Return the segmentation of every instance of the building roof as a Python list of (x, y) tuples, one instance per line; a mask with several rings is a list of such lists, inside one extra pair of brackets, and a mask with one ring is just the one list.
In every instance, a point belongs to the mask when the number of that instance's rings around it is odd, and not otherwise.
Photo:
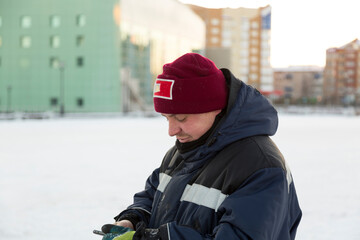
[(360, 49), (360, 40), (358, 40), (357, 38), (352, 41), (346, 44), (339, 48), (342, 49), (350, 48), (355, 49)]

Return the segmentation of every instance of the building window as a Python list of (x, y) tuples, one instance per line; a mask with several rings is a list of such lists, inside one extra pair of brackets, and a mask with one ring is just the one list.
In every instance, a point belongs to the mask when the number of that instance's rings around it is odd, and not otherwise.
[(215, 44), (219, 42), (219, 38), (217, 37), (212, 37), (211, 39), (211, 43)]
[(355, 54), (351, 52), (352, 53), (347, 53), (346, 56), (348, 58), (354, 58), (357, 56)]
[(253, 55), (250, 59), (251, 62), (253, 63), (257, 63), (258, 62), (258, 58), (254, 56)]
[(76, 103), (77, 101), (77, 106), (79, 107), (83, 107), (84, 103), (84, 102), (83, 98), (77, 98)]
[(76, 63), (78, 67), (82, 67), (84, 64), (84, 58), (82, 57), (77, 57), (76, 62)]
[(244, 49), (248, 49), (250, 44), (249, 45), (249, 41), (241, 41), (240, 44), (241, 48)]
[(85, 15), (81, 14), (79, 15), (77, 15), (76, 20), (76, 25), (80, 27), (81, 27), (85, 26), (86, 22), (86, 18)]
[(212, 18), (211, 20), (211, 24), (216, 26), (219, 25), (220, 22), (218, 18)]
[(30, 28), (31, 26), (32, 20), (31, 22), (31, 17), (29, 16), (23, 16), (21, 17), (21, 21), (20, 23), (22, 28)]
[(31, 46), (31, 37), (29, 36), (22, 36), (20, 39), (20, 44), (22, 48), (30, 48)]
[(60, 26), (61, 22), (61, 20), (59, 16), (54, 15), (50, 17), (50, 25), (52, 28), (56, 28)]
[(84, 37), (83, 35), (78, 35), (76, 38), (76, 45), (77, 47), (81, 47), (84, 43), (85, 38)]
[(222, 39), (222, 47), (231, 47), (232, 43), (231, 39)]
[(355, 62), (353, 61), (346, 61), (345, 64), (346, 67), (354, 67), (355, 66)]
[(60, 63), (58, 58), (56, 57), (51, 57), (50, 60), (50, 67), (53, 68), (59, 68)]
[(293, 75), (289, 73), (287, 73), (285, 77), (287, 80), (292, 80), (293, 79)]
[(256, 39), (252, 39), (250, 43), (253, 45), (258, 45), (259, 41)]
[(220, 31), (218, 27), (214, 27), (212, 28), (211, 29), (211, 33), (214, 34), (219, 34)]
[(258, 54), (258, 49), (256, 48), (251, 48), (250, 50), (251, 54)]
[(350, 69), (346, 71), (346, 74), (349, 76), (351, 76), (355, 74), (356, 73), (352, 70)]
[(250, 79), (252, 80), (256, 80), (258, 77), (258, 75), (254, 73), (250, 74)]
[(53, 48), (58, 48), (60, 45), (60, 37), (58, 36), (51, 36), (50, 39), (50, 46)]
[(54, 97), (50, 99), (50, 106), (54, 107), (58, 106), (58, 99)]
[(252, 31), (251, 32), (251, 36), (254, 37), (258, 37), (259, 33), (258, 35), (258, 31), (254, 30)]
[(247, 32), (249, 30), (250, 26), (249, 20), (244, 17), (242, 19), (242, 25), (241, 23), (242, 27), (241, 25), (243, 32)]
[(258, 22), (254, 21), (252, 22), (251, 23), (251, 27), (254, 29), (258, 29), (259, 27), (259, 26)]
[(248, 49), (241, 49), (240, 53), (240, 57), (243, 58), (247, 58), (249, 55)]

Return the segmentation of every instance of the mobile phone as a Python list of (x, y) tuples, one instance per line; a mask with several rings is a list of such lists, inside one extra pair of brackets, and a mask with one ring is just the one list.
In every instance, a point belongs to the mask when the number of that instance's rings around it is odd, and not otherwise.
[(104, 232), (97, 230), (93, 230), (94, 235), (95, 234), (104, 236), (106, 234)]

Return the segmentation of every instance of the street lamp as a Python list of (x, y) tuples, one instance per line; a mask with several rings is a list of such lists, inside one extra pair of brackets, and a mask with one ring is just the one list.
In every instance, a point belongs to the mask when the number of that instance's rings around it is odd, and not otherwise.
[(12, 88), (10, 84), (7, 88), (7, 99), (8, 97), (7, 102), (7, 113), (10, 113), (11, 111), (11, 92)]
[(60, 61), (59, 62), (60, 78), (60, 115), (63, 117), (65, 113), (64, 100), (64, 74), (65, 66), (64, 62)]

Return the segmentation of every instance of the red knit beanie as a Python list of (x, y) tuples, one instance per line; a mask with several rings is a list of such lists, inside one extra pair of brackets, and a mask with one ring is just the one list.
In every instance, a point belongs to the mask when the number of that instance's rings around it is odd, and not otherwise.
[(174, 62), (163, 65), (163, 73), (158, 76), (155, 82), (154, 89), (154, 107), (157, 112), (168, 114), (190, 114), (203, 113), (225, 108), (227, 101), (227, 88), (225, 78), (223, 74), (212, 61), (196, 53), (187, 53), (174, 61)]

